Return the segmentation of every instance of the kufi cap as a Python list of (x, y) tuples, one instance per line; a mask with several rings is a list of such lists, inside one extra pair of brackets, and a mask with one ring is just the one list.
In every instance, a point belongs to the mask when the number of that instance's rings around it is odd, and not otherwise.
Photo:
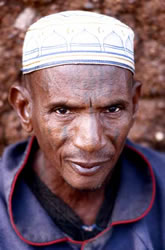
[(134, 33), (131, 28), (126, 25), (115, 18), (96, 13), (83, 11), (66, 11), (59, 13), (50, 15), (42, 18), (30, 26), (25, 37), (23, 49), (23, 63), (22, 72), (25, 74), (45, 68), (68, 64), (92, 64), (113, 65), (127, 69), (134, 73), (134, 50), (133, 45)]

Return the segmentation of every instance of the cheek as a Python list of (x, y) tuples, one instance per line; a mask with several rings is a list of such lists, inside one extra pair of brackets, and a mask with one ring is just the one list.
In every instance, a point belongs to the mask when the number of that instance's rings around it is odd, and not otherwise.
[(131, 127), (132, 127), (133, 121), (133, 120), (130, 115), (126, 115), (128, 116), (122, 117), (122, 119), (116, 119), (106, 120), (104, 124), (104, 130), (107, 132), (105, 132), (109, 138), (113, 141), (114, 144), (122, 143), (122, 142), (128, 134)]
[(53, 121), (49, 121), (45, 119), (41, 119), (39, 125), (39, 132), (41, 140), (43, 141), (45, 145), (47, 145), (50, 149), (50, 147), (55, 150), (59, 149), (64, 144), (68, 137), (68, 126), (63, 126), (57, 122)]

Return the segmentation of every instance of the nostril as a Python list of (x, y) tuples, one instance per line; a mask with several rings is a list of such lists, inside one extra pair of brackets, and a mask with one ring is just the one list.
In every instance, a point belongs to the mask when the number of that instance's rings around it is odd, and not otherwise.
[(97, 140), (90, 138), (92, 139), (83, 138), (79, 136), (80, 137), (77, 137), (75, 142), (75, 146), (82, 150), (90, 152), (92, 151), (96, 151), (100, 149), (101, 148), (100, 141), (101, 140)]

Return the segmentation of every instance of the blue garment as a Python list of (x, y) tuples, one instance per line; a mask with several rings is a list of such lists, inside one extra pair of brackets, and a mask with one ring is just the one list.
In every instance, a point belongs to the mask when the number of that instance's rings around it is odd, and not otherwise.
[(21, 175), (22, 171), (25, 167), (30, 167), (27, 163), (33, 150), (33, 142), (36, 138), (32, 138), (28, 141), (22, 142), (9, 146), (5, 151), (0, 162), (0, 250), (28, 250), (32, 249), (57, 250), (73, 249), (90, 250), (163, 250), (165, 249), (165, 155), (142, 147), (127, 141), (121, 156), (122, 165), (121, 169), (119, 190), (116, 198), (111, 220), (108, 227), (96, 237), (82, 242), (77, 242), (71, 239), (58, 228), (47, 214), (27, 185)]

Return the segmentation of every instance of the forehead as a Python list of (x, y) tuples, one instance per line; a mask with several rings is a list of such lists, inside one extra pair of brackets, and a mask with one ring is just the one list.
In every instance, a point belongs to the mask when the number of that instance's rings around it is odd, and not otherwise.
[(111, 95), (114, 93), (118, 93), (122, 94), (127, 93), (130, 88), (132, 81), (132, 73), (128, 70), (121, 68), (113, 66), (105, 65), (65, 65), (61, 66), (44, 69), (34, 72), (30, 74), (30, 83), (32, 87), (32, 91), (38, 95), (47, 94), (51, 97), (54, 94), (63, 96), (64, 94), (69, 97), (77, 95), (81, 97), (81, 95), (88, 94), (88, 95), (93, 94), (98, 96), (103, 94), (105, 95), (111, 93)]

